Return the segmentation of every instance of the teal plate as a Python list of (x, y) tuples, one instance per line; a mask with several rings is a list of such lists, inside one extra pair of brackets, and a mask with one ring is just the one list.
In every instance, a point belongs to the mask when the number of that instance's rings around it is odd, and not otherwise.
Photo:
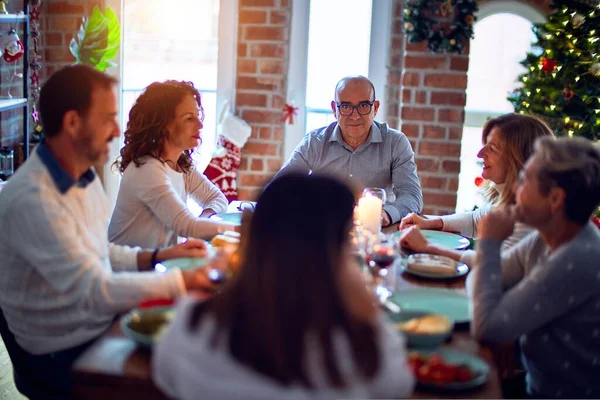
[(167, 325), (171, 322), (174, 316), (174, 312), (172, 307), (155, 307), (142, 310), (135, 308), (128, 313), (121, 317), (120, 325), (124, 335), (139, 344), (146, 347), (150, 347), (157, 343), (163, 335)]
[(226, 222), (238, 225), (239, 227), (242, 223), (242, 212), (232, 212), (228, 213), (220, 213), (212, 215), (210, 218), (219, 221)]
[(435, 280), (450, 280), (455, 279), (461, 277), (465, 275), (469, 272), (469, 268), (466, 264), (462, 263), (458, 263), (456, 269), (457, 272), (456, 275), (445, 275), (423, 272), (425, 271), (412, 270), (408, 269), (404, 262), (403, 262), (400, 267), (402, 271), (408, 274), (428, 279)]
[(209, 257), (201, 258), (200, 257), (196, 258), (188, 257), (190, 258), (179, 258), (167, 260), (156, 264), (155, 269), (156, 273), (157, 272), (163, 273), (174, 268), (178, 268), (183, 270), (187, 269), (191, 269), (205, 266), (209, 263), (210, 255)]
[(473, 377), (470, 381), (462, 382), (454, 382), (446, 384), (439, 384), (431, 382), (426, 382), (418, 381), (418, 387), (422, 389), (437, 391), (462, 391), (474, 389), (482, 385), (488, 380), (490, 369), (489, 365), (482, 359), (472, 354), (460, 351), (442, 348), (432, 350), (420, 349), (416, 350), (420, 355), (428, 356), (431, 354), (438, 354), (447, 363), (467, 366), (471, 370)]
[[(451, 249), (462, 250), (468, 248), (470, 244), (469, 239), (456, 234), (441, 231), (433, 230), (421, 230), (421, 232), (426, 239), (431, 243)], [(392, 236), (394, 240), (400, 240), (401, 231), (394, 232)]]
[(456, 323), (468, 323), (471, 319), (469, 308), (469, 300), (467, 296), (450, 290), (431, 288), (412, 288), (394, 292), (392, 296), (389, 300), (399, 306), (403, 310), (415, 310), (444, 315)]

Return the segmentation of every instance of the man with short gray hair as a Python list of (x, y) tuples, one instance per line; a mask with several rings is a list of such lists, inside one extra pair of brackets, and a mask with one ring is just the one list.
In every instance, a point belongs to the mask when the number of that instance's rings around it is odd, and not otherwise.
[(382, 225), (386, 226), (396, 222), (411, 212), (420, 213), (423, 206), (423, 197), (414, 159), (414, 153), (407, 137), (402, 133), (374, 120), (380, 105), (375, 96), (375, 90), (371, 81), (363, 76), (350, 76), (340, 80), (336, 86), (335, 100), (331, 102), (331, 108), (337, 121), (331, 124), (307, 133), (276, 177), (289, 171), (318, 172), (331, 173), (348, 180), (360, 187), (378, 187), (386, 189), (387, 201), (383, 208)]

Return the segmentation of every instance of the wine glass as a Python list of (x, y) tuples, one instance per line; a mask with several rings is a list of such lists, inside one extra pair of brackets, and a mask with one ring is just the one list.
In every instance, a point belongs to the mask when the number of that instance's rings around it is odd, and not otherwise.
[(383, 239), (369, 247), (367, 258), (367, 264), (371, 273), (374, 286), (374, 290), (375, 294), (381, 303), (385, 303), (392, 293), (396, 285), (396, 261), (400, 256), (398, 249), (398, 245), (388, 237), (384, 237)]

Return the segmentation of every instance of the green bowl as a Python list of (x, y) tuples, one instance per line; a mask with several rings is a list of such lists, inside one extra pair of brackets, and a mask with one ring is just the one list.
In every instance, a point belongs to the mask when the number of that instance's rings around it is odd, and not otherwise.
[(411, 347), (427, 348), (436, 347), (442, 344), (451, 336), (454, 326), (453, 320), (447, 319), (451, 322), (448, 330), (439, 333), (429, 334), (424, 334), (407, 332), (397, 326), (397, 324), (409, 321), (410, 319), (422, 317), (428, 315), (433, 315), (435, 314), (425, 311), (409, 310), (403, 310), (398, 313), (387, 312), (387, 314), (392, 323), (396, 325), (396, 329), (407, 338), (407, 345)]

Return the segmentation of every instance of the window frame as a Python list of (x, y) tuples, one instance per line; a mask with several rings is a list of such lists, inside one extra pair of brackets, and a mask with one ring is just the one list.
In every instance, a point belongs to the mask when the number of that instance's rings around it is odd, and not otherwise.
[[(218, 68), (216, 93), (217, 97), (216, 104), (217, 112), (216, 116), (218, 119), (225, 102), (229, 104), (232, 110), (235, 109), (235, 90), (237, 61), (236, 52), (237, 47), (238, 9), (238, 0), (220, 0), (218, 35), (219, 40), (218, 53)], [(109, 161), (104, 167), (102, 173), (104, 186), (109, 202), (109, 210), (111, 214), (115, 204), (118, 193), (120, 181), (120, 174), (112, 169), (111, 165), (118, 156), (123, 143), (123, 134), (110, 144)], [(117, 95), (119, 113), (117, 117), (120, 122), (123, 112), (129, 112), (123, 110), (123, 89), (122, 85), (123, 63), (123, 53), (120, 47), (116, 60), (117, 66), (105, 71), (119, 80), (117, 87)], [(105, 0), (105, 6), (111, 6), (122, 26), (123, 7), (126, 0)], [(121, 44), (125, 41), (123, 28), (121, 34)], [(206, 165), (197, 165), (201, 170), (208, 165), (206, 161)], [(125, 128), (121, 127), (121, 134)], [(217, 140), (216, 129), (214, 135)], [(215, 121), (215, 127), (219, 121)]]
[[(292, 1), (292, 15), (290, 41), (290, 55), (294, 59), (290, 59), (287, 80), (287, 100), (299, 106), (297, 122), (293, 125), (286, 124), (285, 129), (283, 148), (283, 161), (287, 161), (298, 144), (306, 133), (306, 112), (305, 108), (306, 100), (310, 4), (311, 0), (299, 1)], [(375, 88), (378, 99), (382, 104), (378, 112), (377, 120), (385, 122), (387, 117), (386, 112), (386, 105), (387, 65), (389, 54), (393, 8), (393, 0), (372, 0), (372, 6), (369, 69), (369, 77)], [(332, 115), (332, 111), (314, 110)]]

